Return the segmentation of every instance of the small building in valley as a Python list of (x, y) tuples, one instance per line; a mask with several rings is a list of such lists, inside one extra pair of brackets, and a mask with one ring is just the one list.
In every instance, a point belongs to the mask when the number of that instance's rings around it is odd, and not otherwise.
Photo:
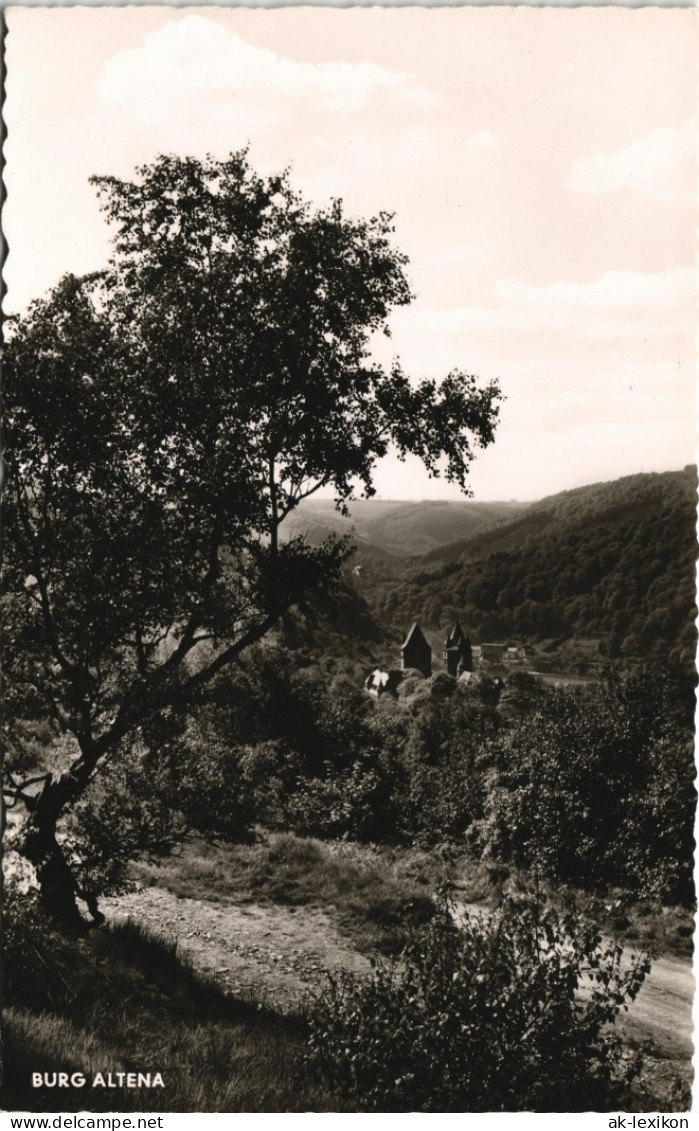
[(504, 643), (485, 643), (480, 645), (480, 653), (479, 658), (481, 663), (496, 665), (504, 664), (508, 646)]
[(374, 697), (378, 698), (385, 694), (395, 694), (403, 676), (402, 670), (393, 669), (386, 671), (378, 668), (373, 670), (366, 679), (364, 684), (365, 690), (369, 692)]

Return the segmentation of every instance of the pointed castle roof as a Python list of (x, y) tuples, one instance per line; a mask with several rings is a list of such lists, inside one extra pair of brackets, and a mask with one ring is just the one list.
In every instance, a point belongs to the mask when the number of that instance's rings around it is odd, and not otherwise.
[(417, 621), (412, 624), (408, 632), (406, 637), (401, 647), (401, 652), (411, 645), (416, 645), (431, 649)]
[(455, 621), (445, 641), (445, 649), (455, 648), (459, 648), (462, 644), (467, 643), (467, 639), (458, 621)]

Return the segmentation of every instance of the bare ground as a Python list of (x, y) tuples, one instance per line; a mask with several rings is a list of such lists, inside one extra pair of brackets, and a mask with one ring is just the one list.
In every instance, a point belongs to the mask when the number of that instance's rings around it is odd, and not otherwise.
[(308, 994), (317, 986), (324, 970), (348, 969), (358, 972), (369, 970), (369, 960), (356, 952), (340, 932), (331, 915), (317, 907), (306, 905), (294, 907), (263, 903), (216, 903), (178, 897), (166, 889), (149, 887), (141, 891), (103, 901), (103, 908), (110, 922), (131, 918), (148, 927), (150, 931), (176, 941), (181, 954), (189, 959), (197, 969), (210, 975), (224, 988), (237, 996), (256, 1001), (281, 1012), (295, 1012)]
[(621, 1024), (621, 1029), (636, 1039), (651, 1038), (660, 1052), (665, 1056), (691, 1060), (693, 1049), (692, 1007), (695, 989), (695, 979), (690, 960), (668, 957), (654, 959), (650, 975), (646, 979), (639, 995)]
[[(311, 990), (317, 985), (323, 970), (349, 969), (358, 973), (369, 969), (369, 959), (358, 953), (341, 933), (330, 912), (312, 904), (293, 907), (270, 903), (218, 903), (178, 897), (166, 889), (149, 887), (137, 892), (103, 901), (105, 911), (111, 922), (130, 917), (147, 926), (150, 930), (177, 941), (181, 953), (190, 959), (196, 968), (211, 975), (226, 990), (283, 1012), (295, 1012)], [(663, 957), (656, 959), (638, 997), (619, 1026), (638, 1042), (651, 1038), (662, 1056), (690, 1060), (692, 1055), (692, 1010), (695, 982), (690, 959)], [(475, 904), (467, 904), (468, 910), (487, 910)]]

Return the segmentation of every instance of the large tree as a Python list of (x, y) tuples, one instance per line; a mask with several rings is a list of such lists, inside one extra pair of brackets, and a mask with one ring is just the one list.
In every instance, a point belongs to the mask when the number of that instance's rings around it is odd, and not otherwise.
[[(359, 220), (347, 217), (339, 200), (317, 210), (297, 196), (286, 174), (264, 178), (253, 171), (244, 150), (223, 161), (160, 157), (130, 180), (93, 178), (108, 220), (114, 227), (113, 253), (106, 270), (81, 278), (68, 276), (9, 327), (6, 355), (5, 637), (8, 653), (6, 797), (29, 811), (21, 849), (36, 868), (45, 902), (54, 915), (79, 923), (76, 895), (86, 898), (94, 918), (99, 918), (95, 894), (81, 889), (66, 859), (57, 827), (106, 761), (124, 750), (144, 726), (169, 709), (185, 710), (213, 677), (265, 634), (307, 591), (331, 584), (349, 550), (341, 540), (313, 548), (300, 538), (286, 541), (278, 535), (285, 516), (319, 488), (331, 488), (340, 507), (357, 492), (371, 496), (373, 467), (392, 445), (464, 488), (474, 448), (491, 443), (499, 405), (499, 390), (457, 370), (440, 381), (411, 382), (397, 362), (385, 369), (372, 360), (372, 336), (386, 332), (390, 310), (411, 301), (405, 257), (393, 248), (391, 215)], [(35, 771), (24, 747), (38, 718), (49, 721), (67, 753), (58, 769)]]

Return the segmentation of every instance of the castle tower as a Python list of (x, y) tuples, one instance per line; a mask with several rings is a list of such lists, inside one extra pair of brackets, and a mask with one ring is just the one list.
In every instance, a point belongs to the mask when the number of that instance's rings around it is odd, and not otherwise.
[(429, 678), (432, 673), (431, 661), (432, 657), (432, 650), (417, 622), (415, 622), (411, 627), (401, 648), (401, 669), (413, 668), (419, 670), (425, 678)]
[(471, 644), (456, 620), (445, 641), (444, 650), (444, 660), (448, 674), (456, 677), (463, 672), (472, 670), (472, 659)]

